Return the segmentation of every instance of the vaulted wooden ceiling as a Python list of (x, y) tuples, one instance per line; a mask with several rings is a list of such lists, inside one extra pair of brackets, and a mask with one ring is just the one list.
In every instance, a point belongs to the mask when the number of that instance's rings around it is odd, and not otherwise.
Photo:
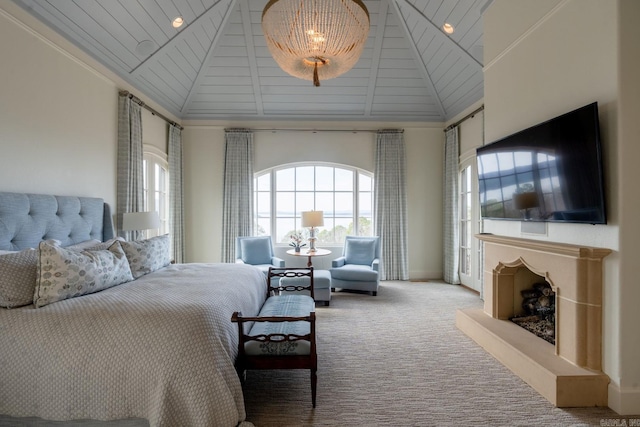
[[(264, 119), (309, 120), (416, 121), (441, 122), (452, 118), (483, 97), (483, 66), (482, 13), (492, 0), (363, 0), (370, 14), (370, 32), (363, 54), (352, 70), (336, 78), (323, 81), (320, 87), (314, 87), (311, 82), (291, 77), (279, 68), (267, 49), (261, 26), (261, 13), (268, 0), (13, 0), (18, 4), (113, 71), (140, 91), (178, 117), (185, 120), (255, 120)], [(181, 15), (186, 23), (179, 29), (173, 28), (170, 21)], [(441, 28), (446, 21), (456, 27), (453, 35), (447, 35)]]

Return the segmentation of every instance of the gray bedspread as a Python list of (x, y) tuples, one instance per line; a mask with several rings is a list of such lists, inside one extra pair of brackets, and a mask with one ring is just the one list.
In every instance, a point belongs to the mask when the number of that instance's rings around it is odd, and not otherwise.
[(36, 309), (31, 306), (14, 309), (0, 309), (0, 414), (22, 417), (35, 416), (51, 420), (93, 419), (98, 420), (145, 418), (153, 426), (242, 426), (246, 417), (241, 386), (234, 367), (237, 350), (237, 329), (230, 319), (234, 310), (249, 315), (256, 315), (265, 298), (265, 277), (256, 267), (236, 264), (181, 264), (172, 265), (133, 281), (97, 293), (58, 302)]

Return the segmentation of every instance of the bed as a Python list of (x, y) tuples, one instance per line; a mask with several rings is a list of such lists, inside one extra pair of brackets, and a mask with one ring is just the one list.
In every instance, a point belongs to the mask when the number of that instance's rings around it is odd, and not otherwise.
[[(264, 274), (253, 266), (235, 264), (170, 264), (165, 260), (145, 271), (134, 268), (140, 260), (134, 260), (130, 251), (150, 242), (120, 242), (113, 238), (111, 214), (102, 199), (0, 192), (0, 272), (3, 258), (36, 252), (39, 265), (35, 272), (38, 282), (32, 304), (0, 309), (0, 425), (4, 417), (37, 417), (47, 420), (145, 420), (151, 426), (251, 426), (246, 417), (241, 385), (234, 367), (237, 351), (237, 332), (230, 320), (234, 311), (257, 314), (266, 296)], [(67, 268), (74, 269), (74, 257), (109, 256), (118, 262), (127, 259), (133, 279), (79, 296), (60, 298), (65, 292), (43, 293), (47, 251), (51, 249), (64, 258)], [(5, 294), (4, 305), (12, 305), (13, 300), (1, 289)], [(0, 287), (9, 285), (6, 276), (0, 279)], [(73, 274), (61, 278), (71, 284)]]

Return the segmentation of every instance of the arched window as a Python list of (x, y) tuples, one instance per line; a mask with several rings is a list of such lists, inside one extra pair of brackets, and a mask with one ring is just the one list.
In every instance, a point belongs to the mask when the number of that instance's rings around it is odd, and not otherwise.
[(162, 235), (169, 232), (169, 176), (167, 154), (153, 146), (145, 144), (143, 148), (143, 177), (144, 199), (144, 211), (156, 211), (160, 217), (161, 227), (157, 230), (151, 230), (147, 231), (147, 237), (152, 237), (156, 235)]
[(373, 235), (373, 175), (369, 172), (356, 168), (343, 165), (311, 163), (297, 163), (276, 167), (256, 174), (254, 185), (254, 201), (255, 235), (271, 235), (275, 244), (288, 244), (290, 234), (295, 231), (308, 232), (301, 227), (301, 212), (313, 210), (323, 211), (324, 224), (316, 234), (318, 244), (342, 244), (346, 235)]

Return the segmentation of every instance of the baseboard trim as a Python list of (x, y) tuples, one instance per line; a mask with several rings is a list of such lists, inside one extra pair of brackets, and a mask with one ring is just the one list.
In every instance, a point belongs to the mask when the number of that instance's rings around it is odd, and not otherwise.
[(608, 406), (617, 413), (622, 416), (631, 415), (640, 415), (640, 388), (625, 388), (621, 389), (617, 384), (610, 383), (608, 387)]

